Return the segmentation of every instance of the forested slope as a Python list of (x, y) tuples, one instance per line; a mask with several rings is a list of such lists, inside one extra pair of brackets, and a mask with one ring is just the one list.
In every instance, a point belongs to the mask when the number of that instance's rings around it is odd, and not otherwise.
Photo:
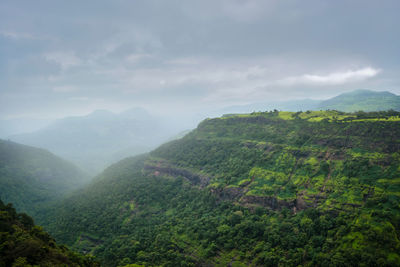
[(0, 266), (77, 266), (100, 266), (91, 256), (83, 256), (71, 251), (64, 246), (60, 246), (56, 244), (54, 239), (39, 226), (35, 225), (32, 218), (24, 213), (17, 213), (10, 203), (6, 205), (0, 199)]
[(56, 238), (83, 251), (93, 253), (107, 266), (122, 266), (133, 263), (149, 265), (177, 265), (288, 266), (328, 266), (361, 265), (398, 266), (400, 261), (400, 192), (400, 112), (358, 113), (350, 114), (333, 111), (297, 113), (283, 112), (254, 113), (205, 120), (192, 132), (181, 139), (166, 144), (145, 156), (126, 159), (110, 167), (89, 186), (56, 206), (43, 219), (47, 227)]
[(86, 182), (88, 178), (85, 174), (70, 163), (45, 150), (15, 143), (10, 141), (0, 140), (0, 197), (3, 201), (13, 203), (17, 210), (27, 212), (30, 214), (40, 210), (43, 205), (61, 197), (65, 194), (81, 186)]

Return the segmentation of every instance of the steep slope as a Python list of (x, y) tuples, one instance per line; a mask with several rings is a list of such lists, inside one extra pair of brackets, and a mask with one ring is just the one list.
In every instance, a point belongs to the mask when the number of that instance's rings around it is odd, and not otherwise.
[[(147, 168), (162, 172), (162, 168), (150, 167), (158, 164), (168, 169), (169, 165), (192, 169), (203, 172), (207, 176), (211, 176), (210, 185), (215, 190), (225, 189), (226, 193), (240, 191), (240, 200), (250, 204), (259, 197), (273, 197), (272, 204), (277, 205), (279, 201), (291, 208), (302, 208), (298, 202), (308, 207), (316, 204), (309, 203), (308, 199), (319, 201), (332, 196), (328, 203), (337, 203), (338, 194), (325, 194), (341, 188), (349, 194), (349, 187), (334, 183), (332, 176), (358, 177), (357, 192), (351, 192), (357, 195), (346, 199), (345, 205), (361, 205), (363, 192), (368, 190), (368, 184), (375, 184), (377, 177), (383, 179), (397, 171), (396, 165), (387, 169), (394, 161), (390, 155), (400, 152), (400, 123), (397, 112), (377, 113), (367, 113), (349, 114), (333, 111), (314, 111), (301, 113), (276, 112), (231, 116), (205, 121), (193, 132), (181, 140), (164, 145), (151, 153), (154, 158)], [(323, 185), (324, 190), (318, 190)]]
[(319, 266), (360, 265), (398, 266), (400, 261), (400, 197), (399, 193), (400, 163), (400, 112), (362, 113), (350, 114), (333, 111), (326, 112), (316, 111), (302, 113), (276, 112), (247, 114), (205, 120), (192, 132), (181, 139), (165, 144), (146, 156), (126, 159), (110, 167), (87, 188), (55, 206), (44, 219), (46, 226), (58, 239), (84, 251), (90, 251), (99, 257), (106, 266), (114, 266), (135, 263), (147, 265), (164, 265), (278, 266)]
[(169, 137), (170, 132), (161, 120), (150, 115), (144, 110), (140, 109), (132, 109), (121, 113), (117, 114), (104, 110), (98, 110), (86, 116), (69, 117), (61, 119), (38, 131), (31, 133), (21, 134), (9, 137), (12, 140), (21, 143), (47, 149), (56, 154), (69, 160), (81, 168), (93, 174), (97, 174), (107, 166), (127, 156), (143, 153), (157, 146)]
[(40, 227), (34, 225), (33, 219), (24, 213), (17, 213), (11, 204), (5, 205), (0, 199), (0, 266), (99, 266), (92, 257), (80, 255), (69, 250), (64, 246), (60, 246), (56, 244), (54, 239)]
[(321, 102), (317, 108), (325, 110), (329, 109), (332, 110), (338, 110), (346, 112), (352, 112), (361, 110), (366, 112), (371, 111), (380, 111), (393, 109), (394, 110), (400, 111), (400, 96), (394, 94), (386, 91), (380, 92), (376, 91), (364, 90), (356, 90), (351, 92), (342, 94), (330, 99)]
[(12, 202), (19, 211), (28, 212), (32, 214), (39, 210), (43, 205), (63, 196), (86, 183), (89, 177), (70, 163), (42, 149), (27, 146), (15, 143), (10, 141), (0, 140), (0, 198), (7, 202)]

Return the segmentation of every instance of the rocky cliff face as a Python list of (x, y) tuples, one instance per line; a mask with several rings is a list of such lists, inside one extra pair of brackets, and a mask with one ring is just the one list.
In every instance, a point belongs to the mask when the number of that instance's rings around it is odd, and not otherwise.
[(399, 174), (398, 170), (400, 145), (400, 120), (398, 114), (391, 112), (352, 114), (330, 111), (325, 112), (306, 112), (302, 113), (276, 112), (239, 115), (207, 120), (201, 123), (197, 129), (182, 139), (164, 145), (151, 153), (151, 159), (146, 162), (145, 170), (152, 171), (154, 175), (166, 175), (172, 177), (182, 176), (193, 184), (210, 190), (221, 199), (233, 201), (247, 207), (262, 206), (276, 210), (286, 208), (296, 211), (312, 207), (327, 209), (349, 210), (362, 206), (369, 200), (379, 196), (377, 192), (390, 188), (388, 180)]
[(209, 184), (210, 178), (204, 175), (195, 173), (190, 170), (173, 166), (174, 165), (165, 165), (165, 162), (160, 161), (158, 162), (153, 162), (149, 160), (145, 164), (143, 168), (144, 172), (148, 175), (161, 176), (166, 176), (174, 178), (181, 177), (185, 179), (193, 185), (196, 186), (200, 186), (200, 188), (204, 188)]

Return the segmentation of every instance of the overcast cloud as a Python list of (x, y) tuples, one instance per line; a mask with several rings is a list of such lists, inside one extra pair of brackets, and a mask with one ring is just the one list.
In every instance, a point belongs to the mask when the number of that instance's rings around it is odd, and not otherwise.
[(25, 1), (3, 0), (0, 4), (0, 118), (27, 117), (57, 117), (87, 113), (95, 109), (108, 109), (116, 111), (138, 106), (163, 114), (196, 113), (212, 108), (263, 101), (309, 98), (322, 99), (355, 89), (388, 90), (400, 95), (400, 27), (400, 1), (374, 1), (364, 0), (344, 1), (212, 0), (191, 1), (185, 0), (156, 0), (72, 1), (50, 0)]

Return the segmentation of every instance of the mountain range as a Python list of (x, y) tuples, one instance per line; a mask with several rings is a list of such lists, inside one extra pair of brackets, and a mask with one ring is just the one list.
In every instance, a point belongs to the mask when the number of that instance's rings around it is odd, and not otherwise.
[(322, 101), (318, 106), (319, 109), (327, 110), (327, 109), (343, 111), (347, 112), (364, 111), (366, 112), (373, 111), (393, 110), (400, 111), (400, 96), (394, 94), (387, 91), (383, 91), (379, 92), (367, 90), (357, 90), (347, 93), (345, 93), (330, 99)]
[[(268, 112), (254, 112), (250, 114), (233, 114), (202, 121), (196, 129), (141, 156), (129, 157), (111, 165), (87, 184), (88, 178), (73, 165), (44, 150), (8, 141), (0, 141), (0, 200), (7, 202), (13, 202), (18, 211), (26, 211), (51, 234), (34, 224), (32, 219), (25, 214), (17, 214), (11, 204), (5, 205), (0, 201), (0, 264), (6, 265), (97, 266), (99, 261), (103, 266), (344, 266), (398, 266), (400, 261), (400, 194), (400, 155), (400, 112), (393, 111), (361, 112), (319, 111), (293, 112), (275, 110)], [(90, 119), (109, 117), (113, 119), (115, 114), (100, 111)], [(73, 252), (58, 244), (63, 244), (80, 253)]]
[[(16, 142), (46, 149), (72, 162), (90, 174), (95, 175), (111, 164), (126, 157), (148, 152), (169, 139), (179, 136), (180, 132), (188, 129), (186, 125), (196, 124), (199, 117), (193, 118), (191, 123), (186, 123), (178, 117), (160, 117), (151, 115), (146, 110), (139, 108), (134, 108), (120, 113), (114, 113), (104, 110), (97, 110), (85, 116), (67, 117), (56, 121), (41, 129), (28, 133), (12, 135), (8, 138)], [(271, 102), (255, 103), (248, 105), (227, 107), (210, 113), (206, 113), (200, 116), (203, 119), (207, 117), (216, 117), (229, 113), (248, 113), (256, 111), (277, 110), (297, 111), (306, 110), (325, 110), (329, 109), (350, 112), (361, 110), (365, 111), (394, 110), (400, 110), (400, 96), (387, 92), (380, 92), (364, 90), (357, 90), (326, 100), (317, 100), (307, 99), (283, 102)]]
[(276, 109), (286, 111), (328, 110), (336, 110), (345, 112), (366, 111), (364, 112), (375, 111), (380, 111), (394, 109), (392, 110), (400, 111), (400, 96), (387, 91), (375, 91), (359, 89), (351, 92), (341, 94), (332, 98), (324, 100), (304, 99), (285, 101), (262, 102), (245, 105), (232, 106), (224, 108), (219, 112), (226, 113), (248, 113), (256, 111), (263, 111)]
[(400, 261), (400, 209), (399, 181), (400, 173), (400, 112), (347, 113), (336, 111), (281, 112), (272, 111), (227, 116), (205, 120), (193, 131), (182, 138), (165, 144), (145, 155), (125, 159), (109, 167), (82, 190), (78, 191), (44, 211), (38, 219), (57, 240), (85, 253), (94, 255), (105, 266), (247, 266), (398, 266)]

